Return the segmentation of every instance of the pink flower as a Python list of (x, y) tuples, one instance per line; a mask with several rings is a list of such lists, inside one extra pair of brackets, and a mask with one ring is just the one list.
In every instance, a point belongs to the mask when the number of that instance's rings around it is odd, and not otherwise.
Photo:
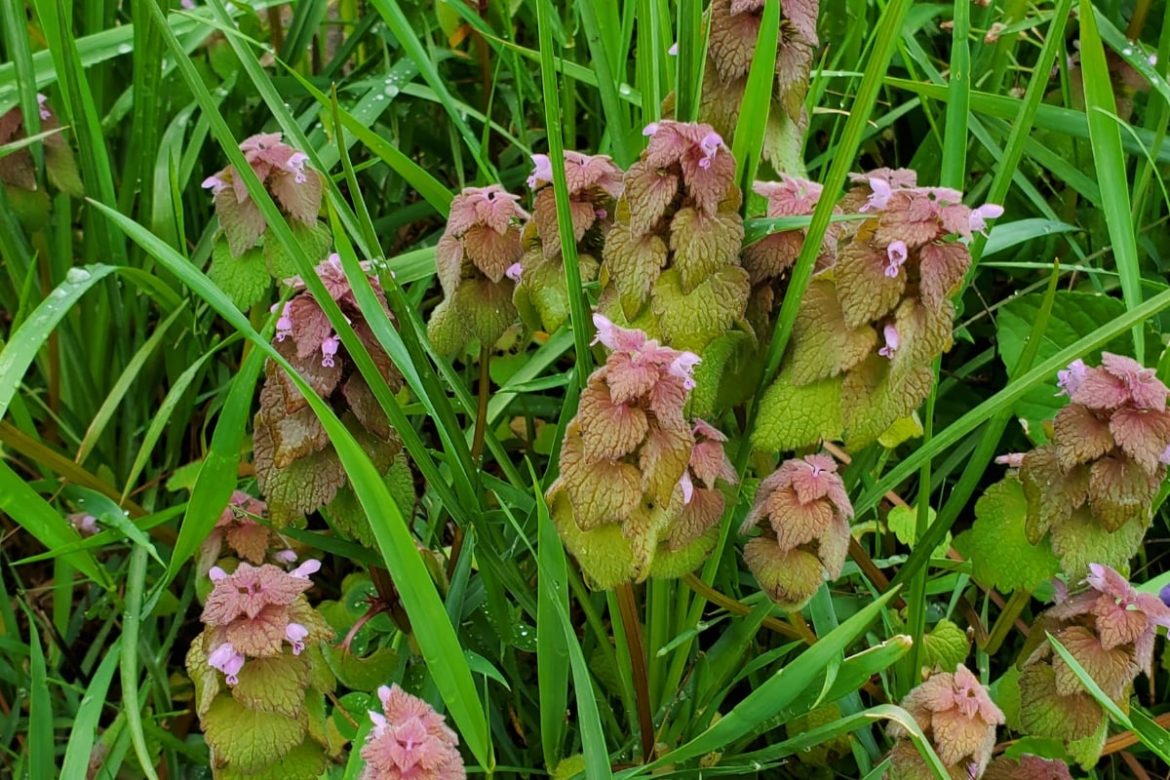
[(669, 47), (667, 54), (671, 56), (678, 56), (679, 50), (679, 46), (677, 41)]
[(213, 195), (217, 194), (222, 190), (230, 186), (228, 182), (223, 179), (221, 174), (217, 173), (204, 179), (201, 185), (202, 188), (211, 189)]
[(542, 184), (551, 183), (553, 178), (553, 174), (550, 159), (546, 154), (534, 154), (532, 157), (534, 168), (533, 173), (528, 177), (527, 182), (530, 189), (535, 189)]
[(1021, 468), (1025, 453), (1016, 452), (1018, 453), (1009, 453), (995, 457), (995, 463), (1013, 468)]
[(1170, 446), (1169, 444), (1159, 457), (1159, 462), (1163, 465), (1170, 465)]
[(36, 97), (38, 104), (40, 120), (47, 121), (52, 118), (52, 114), (47, 105), (47, 96), (41, 93), (37, 93)]
[(887, 206), (892, 190), (890, 183), (886, 179), (879, 177), (870, 177), (868, 181), (871, 193), (866, 203), (859, 208), (863, 212), (884, 210)]
[(684, 351), (680, 354), (671, 362), (668, 370), (670, 374), (683, 380), (684, 386), (688, 390), (693, 389), (695, 382), (693, 378), (693, 368), (701, 362), (701, 358), (693, 353)]
[(321, 567), (321, 562), (316, 559), (306, 559), (301, 565), (289, 573), (292, 577), (308, 580), (311, 575), (319, 571)]
[(892, 324), (886, 324), (883, 328), (883, 334), (885, 341), (885, 346), (879, 349), (878, 354), (887, 358), (892, 359), (895, 353), (900, 346), (900, 337), (896, 327)]
[(1159, 597), (1163, 603), (1168, 607), (1170, 607), (1170, 583), (1160, 590)]
[(649, 137), (653, 136), (660, 130), (660, 123), (656, 122), (652, 122), (645, 127), (642, 132), (642, 136)]
[(307, 155), (301, 152), (295, 152), (284, 164), (282, 168), (287, 171), (294, 174), (294, 181), (298, 184), (302, 184), (306, 182), (307, 178), (304, 172), (304, 167), (305, 163), (308, 159)]
[(592, 318), (597, 331), (592, 344), (601, 343), (612, 351), (621, 351), (634, 352), (640, 350), (646, 343), (646, 335), (641, 331), (623, 328), (616, 325), (602, 314), (594, 313)]
[(247, 657), (235, 649), (230, 642), (224, 642), (214, 649), (207, 659), (209, 665), (225, 674), (228, 685), (235, 685), (238, 681), (238, 675), (245, 663)]
[(360, 754), (366, 765), (360, 780), (464, 780), (466, 774), (458, 748), (458, 737), (445, 723), (443, 717), (425, 702), (394, 685), (390, 687), (382, 686), (378, 690), (383, 712), (369, 712), (374, 725)]
[(1003, 206), (994, 204), (985, 204), (972, 210), (969, 217), (969, 226), (972, 233), (978, 232), (985, 233), (987, 227), (986, 220), (999, 218), (1004, 212)]
[(285, 636), (291, 645), (294, 655), (298, 655), (304, 650), (305, 646), (304, 640), (309, 634), (308, 629), (303, 625), (298, 623), (290, 622), (286, 627), (285, 632)]
[(505, 272), (506, 277), (516, 282), (520, 282), (523, 270), (521, 263), (517, 262), (509, 266)]
[(69, 520), (71, 524), (78, 532), (81, 536), (86, 537), (96, 534), (99, 530), (96, 517), (88, 513), (77, 513), (69, 515)]
[(1087, 373), (1087, 367), (1083, 360), (1078, 359), (1070, 363), (1067, 369), (1058, 372), (1058, 384), (1061, 393), (1071, 397), (1083, 383)]
[(887, 262), (884, 269), (885, 276), (892, 278), (897, 277), (899, 270), (906, 261), (908, 257), (908, 249), (906, 243), (901, 240), (895, 240), (888, 245), (887, 250)]
[[(286, 607), (313, 585), (307, 577), (297, 573), (288, 573), (270, 563), (256, 566), (241, 561), (235, 572), (229, 575), (220, 567), (214, 567), (208, 572), (215, 585), (206, 601), (202, 617), (203, 622), (211, 625), (226, 626), (243, 617), (254, 619), (268, 607)], [(300, 569), (306, 569), (307, 561)]]
[(291, 549), (285, 549), (274, 554), (274, 558), (283, 564), (290, 565), (296, 562), (297, 556), (296, 552)]
[(607, 210), (603, 208), (597, 208), (595, 211), (595, 215), (598, 219), (603, 220), (607, 218), (608, 214)]
[(704, 156), (699, 161), (700, 168), (709, 169), (712, 161), (723, 144), (723, 141), (720, 135), (714, 131), (710, 131), (700, 140), (699, 144)]
[(679, 481), (679, 484), (682, 490), (684, 505), (689, 504), (693, 498), (694, 492), (694, 486), (689, 469), (685, 469)]
[(335, 334), (324, 339), (321, 346), (322, 358), (321, 365), (324, 367), (335, 367), (334, 358), (336, 355), (341, 342)]
[(768, 217), (775, 217), (811, 214), (819, 199), (823, 188), (819, 183), (781, 173), (781, 182), (766, 182), (758, 181), (753, 184), (753, 191), (768, 200)]
[(1141, 409), (1165, 411), (1167, 397), (1170, 391), (1158, 378), (1154, 369), (1144, 367), (1131, 358), (1106, 352), (1102, 354), (1102, 368), (1110, 374), (1122, 381), (1134, 406)]

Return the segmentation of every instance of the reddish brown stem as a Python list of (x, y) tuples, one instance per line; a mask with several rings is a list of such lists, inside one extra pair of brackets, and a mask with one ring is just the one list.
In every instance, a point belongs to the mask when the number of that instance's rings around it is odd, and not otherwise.
[(617, 586), (615, 591), (630, 658), (639, 723), (643, 760), (648, 762), (653, 755), (654, 737), (654, 730), (651, 710), (646, 652), (641, 625), (638, 618), (638, 611), (632, 586), (628, 581)]

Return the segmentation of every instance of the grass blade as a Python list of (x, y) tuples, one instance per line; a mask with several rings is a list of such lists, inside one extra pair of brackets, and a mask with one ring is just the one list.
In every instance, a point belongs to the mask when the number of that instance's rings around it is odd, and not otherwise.
[(138, 647), (143, 609), (143, 598), (147, 561), (147, 549), (136, 545), (131, 552), (126, 591), (126, 605), (122, 625), (121, 663), (122, 711), (126, 717), (132, 743), (142, 771), (152, 780), (159, 780), (149, 753), (143, 728), (141, 705), (139, 699), (139, 676)]
[(736, 182), (745, 194), (744, 203), (746, 207), (759, 164), (765, 139), (772, 100), (780, 26), (780, 0), (765, 0), (759, 31), (746, 84), (732, 147), (736, 162)]
[(120, 639), (116, 639), (110, 646), (102, 662), (94, 673), (74, 716), (71, 733), (66, 748), (61, 774), (62, 778), (85, 777), (103, 709), (106, 704), (109, 687), (120, 660)]
[[(1102, 199), (1102, 206), (1120, 278), (1123, 296), (1129, 308), (1137, 307), (1142, 301), (1142, 284), (1126, 169), (1126, 163), (1110, 74), (1092, 3), (1087, 0), (1079, 0), (1081, 58), (1083, 71), (1083, 86), (1091, 149)], [(1135, 323), (1132, 328), (1136, 360), (1144, 362), (1143, 324)]]

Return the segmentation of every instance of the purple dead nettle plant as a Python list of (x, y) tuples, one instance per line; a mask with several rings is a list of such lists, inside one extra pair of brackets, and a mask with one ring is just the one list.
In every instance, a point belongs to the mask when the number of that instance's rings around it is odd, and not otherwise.
[(436, 254), (437, 273), (445, 299), (432, 312), (428, 325), (428, 337), (441, 353), (450, 356), (466, 351), (477, 340), (482, 350), (491, 350), (518, 318), (513, 296), (522, 254), (521, 234), (523, 223), (530, 217), (518, 204), (519, 197), (508, 193), (499, 184), (486, 187), (465, 188), (451, 203), (446, 229), (439, 241)]
[[(779, 172), (796, 173), (803, 171), (802, 150), (802, 135), (807, 124), (805, 101), (813, 55), (818, 44), (817, 27), (820, 0), (781, 0), (783, 18), (780, 25), (773, 91), (774, 104), (781, 109), (770, 111), (762, 156)], [(709, 9), (710, 30), (699, 117), (726, 137), (731, 138), (737, 125), (744, 92), (762, 22), (765, 0), (712, 0)]]
[(296, 553), (288, 547), (281, 537), (262, 522), (267, 516), (267, 504), (241, 490), (235, 490), (211, 533), (200, 548), (199, 564), (196, 568), (201, 574), (209, 571), (224, 551), (225, 544), (229, 554), (258, 566), (268, 560), (275, 563), (286, 564), (297, 559)]
[[(363, 513), (352, 498), (347, 476), (322, 424), (287, 374), (273, 362), (267, 362), (259, 409), (254, 419), (254, 462), (258, 484), (267, 502), (270, 521), (279, 528), (325, 506), (336, 528), (369, 545), (373, 540)], [(361, 444), (381, 473), (388, 473), (400, 456), (401, 444), (386, 415), (332, 327), (323, 309), (298, 276), (286, 282), (297, 292), (279, 308), (274, 345), (318, 395), (326, 400)], [(336, 253), (315, 268), (318, 276), (372, 358), (377, 369), (393, 391), (401, 388), (402, 378), (368, 326)], [(369, 281), (386, 317), (391, 317), (379, 281), (373, 276)]]
[(1079, 359), (1059, 374), (1058, 385), (1070, 401), (1054, 418), (1050, 443), (1007, 460), (1009, 465), (1017, 463), (1028, 506), (1026, 532), (1032, 544), (1043, 543), (1046, 535), (1069, 577), (1085, 576), (1089, 559), (1124, 569), (1140, 545), (1151, 518), (1150, 505), (1170, 463), (1170, 411), (1165, 407), (1169, 391), (1153, 371), (1126, 357), (1104, 352), (1100, 367), (1090, 367)]
[(1128, 711), (1133, 682), (1139, 672), (1152, 675), (1154, 645), (1157, 627), (1170, 627), (1170, 610), (1157, 595), (1138, 592), (1115, 569), (1095, 563), (1090, 565), (1085, 589), (1071, 595), (1058, 581), (1056, 604), (1041, 615), (1033, 631), (1037, 636), (1033, 650), (1025, 656), (1020, 674), (1020, 726), (1026, 734), (1062, 740), (1078, 761), (1087, 767), (1097, 762), (1104, 741), (1108, 719), (1106, 711), (1090, 694), (1070, 666), (1055, 652), (1045, 637), (1048, 633), (1063, 645), (1100, 687), (1124, 711)]
[[(743, 248), (742, 262), (749, 275), (752, 291), (748, 309), (748, 318), (756, 332), (765, 333), (771, 330), (773, 312), (782, 300), (784, 288), (782, 282), (797, 259), (804, 244), (807, 228), (776, 230)], [(822, 193), (821, 184), (782, 173), (779, 182), (756, 182), (752, 189), (767, 200), (767, 218), (811, 216)], [(829, 225), (816, 266), (817, 271), (823, 270), (834, 263), (838, 223)]]
[(379, 687), (378, 692), (381, 712), (371, 711), (369, 715), (374, 725), (360, 752), (365, 764), (360, 780), (462, 780), (467, 776), (458, 747), (458, 735), (446, 725), (444, 717), (424, 701), (408, 693), (397, 685)]
[[(238, 171), (230, 165), (203, 180), (202, 186), (211, 192), (221, 231), (216, 238), (209, 275), (240, 307), (246, 309), (263, 299), (272, 279), (278, 280), (297, 274), (297, 267), (280, 243), (269, 234), (267, 222), (256, 203), (252, 200)], [(321, 258), (328, 250), (331, 239), (329, 232), (317, 223), (322, 199), (322, 180), (320, 174), (307, 165), (307, 155), (283, 142), (279, 132), (254, 135), (244, 140), (239, 147), (252, 170), (289, 220), (290, 227), (310, 258)]]
[(1002, 214), (1001, 207), (988, 205), (973, 209), (961, 203), (961, 193), (947, 188), (917, 186), (914, 172), (882, 170), (854, 178), (856, 186), (842, 200), (842, 211), (860, 211), (867, 220), (841, 224), (835, 263), (815, 274), (804, 295), (783, 370), (764, 398), (755, 443), (762, 449), (783, 450), (815, 445), (820, 439), (843, 439), (854, 449), (872, 443), (898, 419), (910, 416), (927, 395), (933, 382), (932, 361), (950, 347), (954, 308), (949, 296), (960, 286), (970, 262), (967, 243), (974, 233), (986, 231), (988, 220)]
[(662, 120), (646, 128), (649, 146), (625, 174), (624, 191), (616, 206), (616, 220), (606, 239), (600, 278), (603, 287), (598, 309), (611, 320), (642, 330), (655, 339), (675, 348), (713, 356), (696, 374), (698, 413), (710, 415), (715, 407), (714, 397), (732, 353), (753, 347), (756, 340), (744, 318), (750, 287), (747, 273), (739, 264), (744, 225), (738, 211), (742, 196), (734, 181), (735, 161), (720, 135), (710, 126)]
[(560, 457), (560, 475), (546, 495), (558, 530), (593, 587), (608, 588), (653, 576), (678, 577), (698, 567), (715, 542), (725, 498), (719, 486), (735, 482), (735, 474), (723, 451), (724, 436), (715, 428), (684, 413), (697, 355), (663, 346), (640, 331), (618, 327), (601, 315), (594, 315), (599, 341), (611, 351), (605, 363), (590, 376), (575, 418), (568, 424)]
[(834, 460), (827, 455), (816, 454), (784, 461), (778, 469), (760, 483), (753, 504), (740, 529), (743, 535), (760, 526), (762, 533), (745, 544), (744, 557), (754, 577), (771, 599), (786, 610), (799, 610), (808, 602), (824, 582), (836, 579), (840, 574), (848, 552), (853, 509)]
[(325, 768), (325, 737), (308, 728), (309, 698), (323, 696), (322, 686), (332, 689), (332, 677), (318, 647), (335, 636), (326, 621), (309, 603), (304, 594), (313, 586), (309, 577), (320, 569), (319, 561), (308, 559), (290, 571), (269, 563), (256, 566), (240, 561), (231, 573), (216, 565), (208, 572), (212, 585), (201, 616), (204, 628), (190, 647), (185, 663), (196, 689), (196, 710), (212, 754), (212, 769), (246, 775), (294, 756), (297, 763)]
[[(928, 739), (953, 780), (976, 780), (982, 776), (990, 761), (996, 740), (996, 727), (1004, 723), (1004, 716), (977, 677), (963, 665), (959, 665), (953, 674), (942, 672), (933, 674), (904, 697), (900, 705), (911, 714)], [(886, 777), (892, 780), (934, 780), (935, 774), (924, 761), (903, 727), (894, 722), (889, 730), (896, 741), (891, 756), (891, 765)]]
[[(511, 267), (506, 273), (517, 282), (513, 298), (522, 319), (530, 329), (553, 332), (568, 319), (569, 301), (562, 259), (551, 165), (548, 155), (537, 154), (533, 156), (534, 170), (527, 182), (534, 193), (532, 218), (524, 228), (521, 240), (523, 251), (519, 264)], [(582, 284), (596, 280), (603, 245), (613, 218), (615, 203), (622, 190), (622, 172), (608, 156), (565, 151), (564, 167)]]
[[(47, 216), (49, 205), (47, 193), (38, 188), (36, 168), (31, 148), (25, 147), (0, 157), (0, 181), (10, 205), (21, 220), (36, 225), (40, 225)], [(55, 132), (41, 140), (44, 155), (44, 169), (49, 182), (59, 190), (75, 197), (82, 197), (83, 190), (73, 153), (64, 132)], [(16, 142), (29, 136), (21, 109), (18, 105), (0, 117), (0, 146)], [(40, 123), (40, 133), (61, 130), (59, 120), (48, 104), (47, 96), (37, 93), (37, 113)]]

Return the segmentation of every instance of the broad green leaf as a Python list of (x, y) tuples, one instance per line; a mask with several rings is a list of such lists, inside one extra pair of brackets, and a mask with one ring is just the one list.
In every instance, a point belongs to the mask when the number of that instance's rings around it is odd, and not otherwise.
[(1017, 477), (1009, 476), (987, 488), (975, 506), (975, 521), (971, 529), (960, 536), (957, 545), (963, 554), (972, 561), (974, 578), (982, 584), (1006, 592), (1021, 588), (1031, 591), (1057, 573), (1061, 565), (1045, 539), (1035, 546), (1026, 538), (1027, 503), (1021, 483)]

